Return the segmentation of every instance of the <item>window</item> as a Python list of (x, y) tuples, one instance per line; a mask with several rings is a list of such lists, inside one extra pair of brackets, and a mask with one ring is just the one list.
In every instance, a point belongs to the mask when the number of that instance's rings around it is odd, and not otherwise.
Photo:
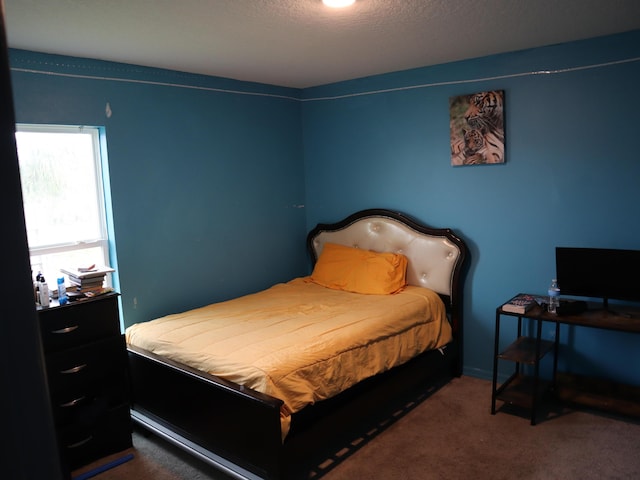
[(63, 276), (59, 268), (74, 268), (93, 265), (109, 265), (109, 249), (106, 222), (99, 128), (89, 127), (17, 124), (16, 129), (16, 140), (20, 169), (26, 225), (33, 275), (41, 271), (50, 285), (55, 285), (56, 278)]

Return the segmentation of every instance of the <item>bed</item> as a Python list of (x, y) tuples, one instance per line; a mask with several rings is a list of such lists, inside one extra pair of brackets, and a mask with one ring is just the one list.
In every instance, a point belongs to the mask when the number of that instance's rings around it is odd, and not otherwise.
[(307, 236), (307, 246), (313, 265), (311, 274), (247, 296), (164, 317), (129, 327), (126, 332), (132, 391), (131, 418), (138, 424), (238, 479), (280, 479), (289, 477), (300, 452), (321, 448), (328, 438), (340, 436), (354, 427), (358, 421), (410, 390), (462, 374), (463, 288), (464, 265), (468, 255), (466, 244), (450, 229), (430, 228), (401, 213), (380, 209), (360, 211), (337, 223), (317, 225)]

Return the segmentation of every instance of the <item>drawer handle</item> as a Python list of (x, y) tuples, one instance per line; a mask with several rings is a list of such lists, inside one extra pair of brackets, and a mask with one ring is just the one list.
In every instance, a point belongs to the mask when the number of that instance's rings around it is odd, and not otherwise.
[(69, 368), (71, 369), (61, 370), (60, 373), (63, 374), (74, 374), (79, 372), (88, 366), (86, 365), (88, 364), (84, 364)]
[(87, 443), (93, 439), (93, 437), (94, 436), (90, 435), (88, 437), (80, 441), (73, 444), (67, 445), (68, 450), (69, 449), (72, 449), (77, 448)]
[(82, 396), (71, 401), (59, 405), (64, 408), (72, 407), (76, 405), (82, 401), (86, 398), (86, 396)]
[(77, 329), (79, 327), (76, 325), (74, 326), (68, 327), (61, 329), (57, 330), (53, 330), (52, 333), (57, 334), (64, 334), (69, 333)]

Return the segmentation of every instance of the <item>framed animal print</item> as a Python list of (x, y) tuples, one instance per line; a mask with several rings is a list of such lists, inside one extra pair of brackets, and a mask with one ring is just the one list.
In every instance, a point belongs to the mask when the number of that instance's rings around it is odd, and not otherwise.
[(505, 162), (504, 107), (504, 90), (495, 90), (453, 97), (449, 98), (450, 116), (450, 130), (451, 166), (491, 164), (500, 164)]

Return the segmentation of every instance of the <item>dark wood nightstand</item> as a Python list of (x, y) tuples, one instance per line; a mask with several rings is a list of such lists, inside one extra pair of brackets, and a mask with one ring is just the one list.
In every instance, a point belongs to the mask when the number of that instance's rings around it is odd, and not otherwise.
[(109, 454), (119, 452), (132, 446), (126, 348), (124, 338), (120, 330), (118, 303), (118, 294), (112, 293), (60, 306), (55, 304), (48, 308), (39, 308), (38, 313), (50, 396), (62, 462), (69, 474), (73, 470)]

